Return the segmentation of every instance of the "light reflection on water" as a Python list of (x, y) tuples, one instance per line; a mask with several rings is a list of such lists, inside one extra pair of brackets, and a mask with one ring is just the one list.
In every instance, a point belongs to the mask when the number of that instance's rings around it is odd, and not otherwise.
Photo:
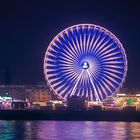
[(140, 139), (140, 123), (136, 122), (102, 122), (82, 121), (4, 121), (0, 120), (0, 140), (51, 140), (97, 140), (104, 139), (111, 140), (109, 139), (116, 140), (125, 140)]

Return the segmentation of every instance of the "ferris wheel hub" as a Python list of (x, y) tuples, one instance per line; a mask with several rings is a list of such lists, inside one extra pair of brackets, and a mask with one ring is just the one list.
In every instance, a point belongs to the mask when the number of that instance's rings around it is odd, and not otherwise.
[(82, 64), (82, 68), (84, 69), (88, 69), (89, 67), (89, 63), (86, 61), (85, 60)]

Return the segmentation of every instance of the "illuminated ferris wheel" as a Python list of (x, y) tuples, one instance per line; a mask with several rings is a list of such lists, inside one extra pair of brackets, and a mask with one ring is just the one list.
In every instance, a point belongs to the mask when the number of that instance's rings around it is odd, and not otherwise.
[(126, 76), (127, 70), (127, 60), (124, 48), (118, 39), (110, 32), (104, 28), (96, 25), (90, 24), (78, 24), (65, 29), (56, 36), (51, 42), (47, 49), (44, 60), (44, 69), (45, 79), (47, 80), (48, 84), (55, 94), (60, 98), (65, 100), (69, 97), (73, 95), (81, 96), (87, 97), (89, 101), (103, 101), (106, 97), (111, 96), (117, 92), (122, 86)]

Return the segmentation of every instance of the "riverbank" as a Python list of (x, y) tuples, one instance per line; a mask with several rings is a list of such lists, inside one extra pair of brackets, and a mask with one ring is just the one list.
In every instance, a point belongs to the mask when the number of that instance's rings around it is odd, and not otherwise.
[(64, 111), (58, 110), (0, 110), (0, 120), (67, 120), (72, 121), (70, 120), (81, 121), (127, 121), (140, 122), (140, 111), (98, 111), (94, 110), (86, 111), (74, 111), (62, 110)]

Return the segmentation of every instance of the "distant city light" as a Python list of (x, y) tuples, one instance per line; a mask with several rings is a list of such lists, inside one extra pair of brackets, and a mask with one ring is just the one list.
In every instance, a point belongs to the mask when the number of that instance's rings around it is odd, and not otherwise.
[(126, 96), (126, 94), (120, 94), (122, 93), (118, 94), (116, 95), (118, 96)]

